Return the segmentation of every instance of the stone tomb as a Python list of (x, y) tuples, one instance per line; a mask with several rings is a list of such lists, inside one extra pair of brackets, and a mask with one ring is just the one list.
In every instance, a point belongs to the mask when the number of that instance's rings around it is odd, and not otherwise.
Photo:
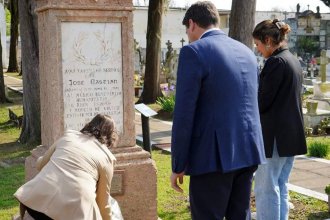
[(133, 73), (133, 45), (132, 14), (133, 6), (131, 0), (37, 0), (37, 7), (39, 34), (41, 121), (42, 145), (32, 151), (32, 155), (26, 159), (26, 179), (31, 179), (37, 172), (34, 166), (37, 158), (42, 155), (55, 140), (60, 137), (66, 128), (80, 130), (84, 124), (98, 113), (105, 113), (110, 115), (115, 119), (120, 136), (120, 140), (118, 146), (112, 150), (117, 159), (111, 194), (119, 203), (125, 220), (152, 220), (157, 219), (157, 182), (155, 165), (149, 153), (136, 146), (134, 118)]

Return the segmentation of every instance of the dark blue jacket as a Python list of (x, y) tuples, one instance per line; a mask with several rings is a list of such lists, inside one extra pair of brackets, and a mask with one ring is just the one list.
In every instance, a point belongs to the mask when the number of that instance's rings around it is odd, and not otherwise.
[(195, 175), (218, 171), (227, 172), (242, 168), (260, 164), (265, 162), (265, 156), (258, 107), (257, 91), (258, 87), (258, 68), (255, 56), (249, 48), (239, 42), (232, 39), (219, 30), (213, 30), (203, 35), (201, 39), (183, 47), (180, 53), (177, 80), (176, 100), (174, 114), (172, 133), (172, 171), (178, 173), (184, 171), (188, 175)]

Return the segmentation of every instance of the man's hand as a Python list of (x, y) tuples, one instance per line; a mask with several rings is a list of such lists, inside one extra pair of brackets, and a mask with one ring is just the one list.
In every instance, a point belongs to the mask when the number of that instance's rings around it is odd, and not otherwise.
[(179, 174), (175, 173), (172, 172), (172, 174), (170, 178), (172, 188), (177, 191), (181, 193), (183, 193), (183, 189), (178, 186), (177, 180), (179, 180), (179, 183), (182, 184), (183, 184), (183, 182), (184, 172), (180, 173)]

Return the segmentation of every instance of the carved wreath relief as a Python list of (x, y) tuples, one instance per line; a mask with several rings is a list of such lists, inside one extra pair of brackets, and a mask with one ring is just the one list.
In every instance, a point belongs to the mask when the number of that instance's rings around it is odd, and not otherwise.
[(80, 130), (86, 122), (87, 122), (98, 113), (102, 113), (107, 114), (113, 117), (120, 132), (123, 130), (123, 94), (121, 34), (121, 23), (100, 23), (78, 22), (64, 22), (61, 24), (62, 32), (62, 63), (63, 85), (64, 107), (64, 116), (65, 128)]

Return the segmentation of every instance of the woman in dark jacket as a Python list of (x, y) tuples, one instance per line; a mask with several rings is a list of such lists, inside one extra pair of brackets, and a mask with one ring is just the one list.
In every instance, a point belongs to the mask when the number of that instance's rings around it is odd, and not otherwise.
[(253, 36), (256, 48), (266, 60), (264, 67), (261, 72), (258, 96), (258, 101), (262, 127), (267, 164), (259, 166), (255, 176), (255, 190), (257, 214), (257, 220), (283, 220), (288, 219), (289, 206), (288, 205), (288, 192), (287, 185), (290, 173), (292, 169), (295, 155), (305, 154), (307, 152), (306, 143), (304, 132), (303, 117), (301, 99), (302, 77), (302, 70), (298, 60), (285, 46), (285, 35), (290, 32), (290, 25), (275, 19), (273, 20), (266, 20), (258, 24), (253, 31)]

